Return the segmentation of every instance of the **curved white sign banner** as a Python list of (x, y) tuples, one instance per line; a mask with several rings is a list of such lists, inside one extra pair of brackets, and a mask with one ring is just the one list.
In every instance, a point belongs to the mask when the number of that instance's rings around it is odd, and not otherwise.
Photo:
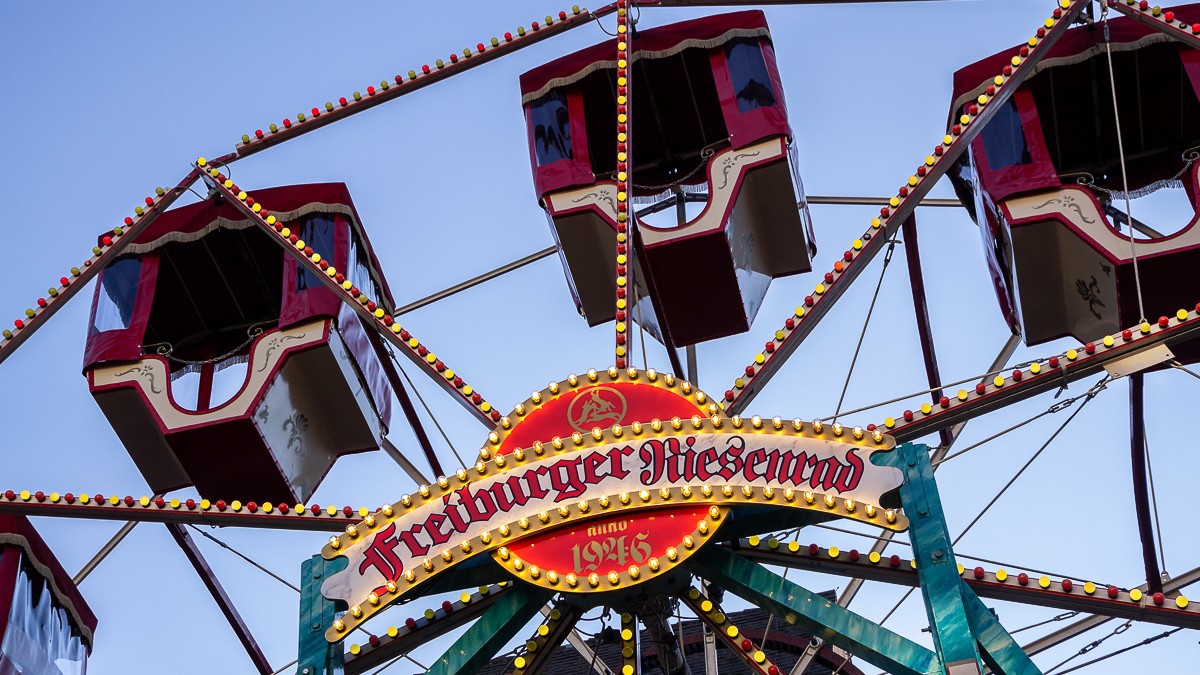
[(527, 451), (525, 461), (512, 463), (508, 469), (496, 468), (431, 500), (414, 495), (409, 509), (397, 505), (396, 517), (347, 542), (336, 554), (350, 559), (346, 569), (330, 577), (322, 586), (322, 595), (355, 605), (422, 562), (448, 550), (457, 553), (459, 546), (506, 524), (589, 499), (664, 488), (741, 486), (812, 492), (877, 506), (883, 494), (900, 486), (903, 474), (896, 468), (872, 465), (869, 455), (887, 448), (767, 430), (747, 432), (674, 433), (650, 438), (613, 439), (588, 447), (557, 452), (548, 447), (540, 458)]

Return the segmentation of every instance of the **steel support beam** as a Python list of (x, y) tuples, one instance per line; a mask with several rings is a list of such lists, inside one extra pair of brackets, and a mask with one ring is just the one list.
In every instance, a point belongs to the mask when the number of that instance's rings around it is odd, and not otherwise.
[[(78, 586), (124, 540), (137, 524), (136, 520), (124, 523), (110, 539), (80, 570), (72, 579), (73, 583)], [(157, 493), (153, 499), (161, 498), (163, 493)]]
[(1162, 579), (1155, 547), (1154, 526), (1151, 511), (1151, 498), (1148, 487), (1146, 454), (1147, 449), (1144, 414), (1144, 373), (1138, 372), (1129, 376), (1130, 398), (1130, 427), (1131, 473), (1133, 485), (1134, 508), (1138, 526), (1139, 537), (1148, 588), (1153, 593), (1162, 592)]
[(22, 328), (11, 330), (12, 338), (0, 338), (0, 364), (11, 355), (61, 308), (109, 264), (120, 256), (126, 247), (130, 244), (181, 196), (199, 178), (199, 172), (193, 169), (175, 187), (167, 190), (160, 196), (146, 198), (151, 202), (141, 208), (141, 214), (131, 219), (132, 223), (124, 226), (121, 235), (111, 234), (111, 244), (97, 246), (90, 257), (78, 269), (80, 273), (69, 280), (67, 285), (55, 284), (53, 294), (45, 300), (46, 306), (37, 306), (32, 317), (23, 318), (24, 324)]
[[(1063, 628), (1027, 644), (1023, 646), (1023, 651), (1032, 656), (1073, 638), (1087, 631), (1113, 620), (1114, 617), (1096, 614), (1076, 621)], [(1200, 580), (1200, 566), (1179, 576), (1169, 579), (1163, 586), (1164, 593), (1174, 593)], [(1144, 593), (1148, 588), (1143, 585), (1137, 588)]]
[(432, 480), (419, 470), (407, 457), (388, 437), (384, 436), (381, 440), (380, 446), (384, 453), (388, 455), (417, 485), (428, 485), (432, 483)]
[(592, 20), (615, 11), (615, 6), (608, 5), (593, 13), (583, 9), (577, 14), (567, 14), (528, 32), (523, 28), (510, 38), (458, 58), (457, 54), (444, 64), (439, 60), (436, 69), (428, 66), (408, 77), (397, 75), (394, 83), (382, 82), (379, 89), (367, 92), (366, 96), (356, 93), (353, 98), (342, 98), (338, 105), (327, 104), (326, 110), (316, 110), (313, 116), (271, 132), (258, 132), (236, 147), (235, 157), (224, 163), (231, 163), (376, 106), (403, 96), (544, 40), (580, 26), (590, 25)]
[(395, 309), (394, 315), (399, 316), (416, 310), (452, 296), (547, 257), (553, 256), (557, 251), (557, 246), (551, 246), (462, 282), (456, 284)]
[[(887, 197), (833, 196), (811, 195), (806, 197), (807, 204), (812, 205), (872, 206), (878, 208), (889, 204)], [(962, 202), (957, 199), (927, 198), (920, 200), (918, 206), (923, 207), (956, 208), (962, 207)]]
[[(342, 675), (345, 664), (343, 644), (330, 644), (324, 637), (324, 629), (336, 619), (336, 601), (326, 599), (321, 593), (321, 586), (328, 577), (346, 567), (345, 558), (327, 561), (320, 555), (315, 555), (302, 563), (300, 584), (301, 590), (298, 633), (297, 675)], [(362, 671), (352, 671), (347, 668), (346, 673)]]
[[(971, 631), (978, 643), (982, 657), (991, 672), (1004, 675), (1042, 675), (1042, 671), (1038, 668), (999, 622), (991, 610), (984, 605), (974, 593), (959, 582), (965, 603)], [(948, 668), (948, 672), (953, 675), (954, 671)]]
[(942, 671), (936, 654), (891, 631), (845, 609), (771, 572), (765, 568), (721, 547), (708, 547), (693, 556), (689, 564), (702, 575), (748, 601), (788, 621), (802, 626), (813, 635), (844, 649), (889, 672), (904, 675), (940, 675)]
[(545, 620), (541, 624), (527, 643), (525, 652), (514, 660), (512, 675), (536, 675), (542, 672), (556, 653), (558, 648), (574, 630), (575, 626), (582, 616), (582, 611), (568, 601), (560, 600), (551, 606), (543, 607), (541, 613)]
[(1164, 10), (1156, 5), (1152, 6), (1148, 4), (1143, 8), (1140, 3), (1131, 4), (1125, 3), (1120, 0), (1101, 0), (1102, 4), (1128, 16), (1152, 29), (1164, 34), (1177, 41), (1190, 47), (1200, 49), (1200, 23), (1192, 24), (1179, 19), (1169, 10)]
[[(756, 644), (750, 640), (748, 635), (730, 622), (727, 615), (718, 604), (704, 598), (697, 589), (692, 588), (678, 597), (685, 603), (705, 628), (720, 639), (731, 653), (739, 657), (746, 668), (756, 675), (767, 675), (780, 672), (779, 667), (770, 660), (761, 644)], [(714, 675), (710, 670), (704, 675)]]
[(182, 525), (168, 524), (167, 529), (213, 598), (260, 675), (271, 675), (273, 670), (247, 626), (196, 545)]
[(445, 476), (446, 474), (435, 452), (429, 437), (410, 397), (396, 365), (393, 361), (384, 342), (377, 332), (365, 321), (359, 318), (383, 370), (400, 404), (405, 417), (414, 433), (434, 476)]
[[(431, 616), (420, 614), (398, 626), (395, 636), (381, 635), (377, 644), (362, 645), (357, 654), (351, 653), (345, 660), (345, 675), (358, 675), (409, 653), (423, 644), (427, 644), (441, 636), (477, 619), (506, 593), (510, 585), (484, 587), (481, 591), (468, 596), (465, 603), (461, 598), (447, 607), (438, 607)], [(323, 629), (332, 623), (333, 617), (321, 625), (321, 641), (326, 644)]]
[[(988, 368), (988, 373), (998, 372), (1004, 369), (1022, 342), (1021, 335), (1011, 334), (1007, 339), (995, 358)], [(940, 463), (948, 453), (961, 434), (967, 423), (972, 418), (968, 417), (950, 426), (951, 445), (945, 446), (938, 446), (930, 458), (935, 470)], [(987, 376), (984, 376), (978, 384), (987, 385)]]
[(1099, 339), (1049, 358), (1032, 366), (1016, 370), (1008, 376), (1001, 374), (986, 384), (982, 383), (970, 390), (961, 390), (958, 395), (943, 398), (942, 402), (925, 410), (907, 411), (899, 417), (886, 419), (880, 428), (900, 442), (914, 440), (934, 431), (1010, 405), (1041, 393), (1063, 388), (1070, 383), (1103, 371), (1119, 361), (1162, 345), (1172, 346), (1200, 335), (1200, 312), (1181, 310), (1182, 314), (1161, 317), (1159, 321), (1143, 324), (1111, 336), (1110, 346)]
[(640, 638), (640, 633), (635, 616), (629, 612), (621, 613), (621, 627), (620, 631), (621, 643), (621, 671), (622, 675), (642, 675), (642, 654)]
[(128, 535), (136, 526), (138, 522), (125, 522), (118, 530), (84, 566), (72, 577), (72, 582), (78, 587), (94, 570)]
[[(914, 306), (916, 324), (929, 386), (932, 390), (931, 397), (935, 403), (941, 398), (942, 392), (940, 386), (941, 380), (933, 338), (923, 273), (921, 263), (915, 214), (904, 221), (902, 225), (902, 236)], [(949, 428), (939, 429), (940, 446), (947, 447), (953, 442)]]
[(910, 524), (909, 533), (921, 591), (936, 649), (949, 675), (982, 675), (983, 666), (967, 611), (964, 592), (942, 506), (926, 445), (904, 444), (882, 458), (904, 474), (900, 490), (901, 504)]
[(99, 502), (101, 497), (89, 497), (86, 503), (82, 501), (82, 496), (37, 493), (41, 499), (27, 492), (19, 494), (0, 493), (0, 513), (14, 513), (29, 516), (89, 519), (97, 520), (126, 521), (242, 527), (302, 531), (341, 532), (348, 525), (361, 521), (358, 510), (343, 508), (331, 513), (319, 509), (318, 514), (307, 511), (301, 514), (284, 505), (273, 506), (270, 513), (265, 512), (266, 505), (255, 505), (255, 512), (249, 512), (249, 505), (238, 504), (238, 511), (223, 502), (211, 505), (207, 500), (182, 502), (178, 500), (164, 501), (160, 507), (155, 500), (145, 497), (146, 504), (129, 496), (115, 504), (110, 501)]
[(935, 154), (930, 155), (891, 205), (882, 208), (880, 216), (848, 252), (844, 264), (829, 273), (830, 283), (822, 284), (806, 301), (803, 316), (789, 317), (790, 327), (785, 323), (783, 338), (773, 341), (774, 349), (761, 353), (764, 361), (759, 365), (757, 357), (726, 393), (724, 398), (727, 415), (740, 414), (810, 333), (874, 257), (896, 233), (934, 186), (957, 162), (986, 125), (1006, 103), (1076, 19), (1091, 0), (1072, 0), (1066, 10), (1055, 9), (1044, 36), (1026, 57), (1014, 56), (1017, 66), (1010, 69), (1011, 75), (996, 74), (1006, 79), (984, 106), (964, 115), (966, 119), (952, 128), (948, 143), (938, 144)]
[(482, 614), (467, 630), (430, 668), (428, 675), (474, 675), (526, 625), (546, 602), (551, 594), (543, 589), (523, 583), (515, 585)]
[[(1016, 571), (997, 570), (991, 573), (978, 567), (964, 569), (963, 578), (969, 588), (979, 597), (1139, 621), (1154, 624), (1200, 630), (1200, 603), (1188, 603), (1185, 608), (1178, 606), (1176, 597), (1165, 596), (1162, 606), (1158, 605), (1143, 591), (1126, 591), (1096, 583), (1089, 593), (1089, 584), (1065, 579), (1056, 581), (1046, 578), (1044, 588), (1037, 574), (1020, 576)], [(909, 560), (895, 555), (890, 558), (861, 555), (856, 551), (842, 551), (833, 549), (779, 546), (773, 549), (765, 545), (754, 546), (749, 540), (741, 540), (738, 552), (740, 556), (757, 563), (848, 577), (860, 577), (872, 581), (910, 586), (918, 586), (918, 577)]]

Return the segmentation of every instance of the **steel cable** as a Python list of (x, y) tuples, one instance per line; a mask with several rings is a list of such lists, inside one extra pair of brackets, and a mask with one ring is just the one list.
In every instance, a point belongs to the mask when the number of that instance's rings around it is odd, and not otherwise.
[(898, 240), (894, 238), (890, 242), (883, 261), (883, 266), (866, 315), (842, 389), (833, 418), (834, 422), (841, 413), (841, 408), (861, 350), (865, 337), (886, 273), (891, 261)]
[[(1107, 382), (1111, 376), (1107, 376), (1088, 392), (1084, 401), (1050, 436), (1042, 445), (1008, 481), (951, 543), (952, 547), (957, 544), (990, 509), (999, 499), (1043, 452), (1050, 444), (1102, 389), (1099, 385)], [(878, 624), (883, 625), (911, 595), (915, 589), (909, 589)]]

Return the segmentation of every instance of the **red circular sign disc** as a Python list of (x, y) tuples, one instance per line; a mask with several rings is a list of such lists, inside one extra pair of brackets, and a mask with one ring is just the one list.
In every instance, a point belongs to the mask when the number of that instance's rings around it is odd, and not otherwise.
[[(707, 513), (706, 505), (654, 509), (586, 521), (516, 542), (509, 547), (519, 558), (542, 569), (585, 576), (594, 572), (602, 576), (611, 571), (621, 572), (630, 565), (642, 563), (650, 557), (665, 557), (668, 548), (679, 546), (684, 537), (692, 533)], [(530, 448), (536, 440), (546, 442), (555, 437), (568, 437), (576, 432), (585, 433), (594, 429), (675, 417), (688, 418), (708, 415), (705, 410), (678, 393), (649, 384), (619, 381), (582, 387), (546, 401), (519, 421), (502, 441), (497, 452), (505, 455), (519, 448)]]

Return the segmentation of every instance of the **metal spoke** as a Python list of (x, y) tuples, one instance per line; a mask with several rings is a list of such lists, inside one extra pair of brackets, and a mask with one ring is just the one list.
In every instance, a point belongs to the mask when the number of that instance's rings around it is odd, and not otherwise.
[(168, 524), (167, 529), (209, 592), (258, 671), (262, 675), (270, 675), (273, 670), (254, 637), (224, 589), (192, 539), (182, 525)]
[(642, 674), (641, 665), (641, 655), (640, 632), (636, 619), (633, 614), (626, 612), (621, 615), (620, 637), (621, 641), (621, 675), (638, 675)]
[[(1066, 578), (1055, 580), (1044, 574), (1040, 575), (1000, 569), (989, 571), (981, 567), (964, 568), (961, 578), (972, 591), (980, 597), (1116, 618), (1127, 618), (1161, 625), (1200, 628), (1200, 609), (1189, 602), (1182, 607), (1176, 604), (1178, 593), (1164, 594), (1162, 606), (1142, 587), (1126, 591), (1114, 585), (1076, 581)], [(860, 577), (872, 581), (916, 588), (920, 581), (910, 558), (860, 554), (857, 550), (845, 551), (835, 547), (781, 545), (775, 549), (760, 543), (757, 547), (745, 539), (740, 541), (736, 556), (755, 563), (845, 577)], [(730, 555), (736, 554), (725, 547), (721, 548)], [(1197, 578), (1194, 572), (1191, 581)]]
[[(1099, 614), (1094, 614), (1071, 624), (1050, 634), (1037, 639), (1023, 646), (1024, 651), (1031, 656), (1035, 655), (1090, 630), (1113, 620), (1113, 617)], [(1186, 587), (1200, 580), (1200, 566), (1189, 571), (1164, 583), (1164, 593), (1173, 594)], [(1144, 593), (1148, 588), (1144, 584), (1136, 588)]]
[(297, 512), (287, 505), (272, 506), (268, 513), (266, 504), (233, 502), (229, 503), (173, 499), (165, 501), (143, 497), (139, 499), (83, 495), (32, 493), (25, 491), (19, 494), (9, 491), (0, 494), (0, 513), (67, 518), (241, 527), (304, 531), (342, 532), (347, 525), (357, 523), (361, 518), (362, 509), (311, 506), (315, 511)]
[(535, 616), (550, 594), (540, 588), (524, 584), (520, 584), (513, 587), (492, 605), (431, 666), (428, 672), (432, 675), (470, 675), (476, 673)]
[(0, 340), (0, 364), (11, 355), (61, 308), (109, 264), (117, 259), (125, 249), (199, 179), (199, 171), (194, 169), (190, 172), (174, 187), (152, 197), (146, 197), (146, 205), (137, 207), (135, 215), (126, 219), (124, 227), (116, 228), (108, 235), (108, 243), (102, 242), (93, 249), (93, 254), (81, 266), (72, 269), (72, 277), (61, 277), (68, 282), (55, 284), (49, 298), (43, 298), (36, 309), (29, 309), (22, 321), (22, 326), (12, 330), (6, 330)]
[(1118, 0), (1101, 0), (1102, 4), (1126, 15), (1146, 26), (1190, 47), (1200, 49), (1200, 32), (1197, 28), (1200, 24), (1190, 24), (1181, 20), (1176, 20), (1174, 13), (1168, 10), (1164, 11), (1158, 6), (1142, 5), (1141, 3), (1129, 5)]
[(703, 597), (699, 590), (690, 587), (686, 592), (680, 595), (679, 599), (690, 608), (701, 623), (708, 628), (726, 645), (730, 652), (737, 655), (752, 673), (767, 675), (773, 671), (779, 672), (778, 666), (772, 662), (763, 649), (766, 635), (765, 629), (758, 644), (729, 620), (727, 613), (722, 610), (718, 603)]
[[(493, 428), (501, 415), (482, 397), (406, 330), (371, 299), (362, 293), (352, 295), (352, 289), (336, 281), (327, 271), (332, 269), (326, 263), (333, 258), (308, 248), (308, 253), (296, 247), (283, 232), (286, 228), (272, 216), (262, 216), (269, 205), (246, 201), (253, 199), (248, 193), (239, 190), (216, 169), (204, 170), (202, 162), (198, 162), (198, 169), (205, 171), (202, 175), (207, 183), (270, 238), (337, 295), (338, 299), (350, 308), (376, 333), (416, 365), (488, 428)], [(318, 263), (324, 257), (325, 268)]]
[(378, 643), (359, 647), (356, 654), (353, 644), (345, 663), (347, 675), (362, 673), (381, 664), (395, 662), (420, 646), (426, 644), (447, 633), (479, 618), (509, 591), (509, 585), (499, 586), (488, 586), (473, 594), (463, 594), (458, 601), (451, 603), (448, 609), (444, 606), (433, 611), (431, 615), (421, 615), (397, 627), (389, 628), (386, 635), (380, 637)]
[(834, 305), (872, 259), (896, 233), (938, 181), (951, 170), (992, 117), (1001, 109), (1088, 4), (1091, 0), (1073, 0), (1065, 10), (1056, 10), (1053, 18), (1047, 20), (1048, 30), (1027, 57), (1014, 56), (1011, 75), (999, 75), (1003, 83), (981, 107), (973, 103), (968, 106), (959, 122), (927, 158), (925, 162), (881, 211), (879, 216), (826, 275), (825, 279), (787, 321), (767, 350), (759, 354), (725, 394), (726, 411), (730, 414), (740, 414)]
[[(906, 410), (897, 418), (886, 418), (881, 427), (898, 441), (912, 440), (947, 426), (994, 411), (1044, 392), (1065, 388), (1069, 383), (1104, 370), (1123, 371), (1143, 369), (1169, 357), (1167, 350), (1161, 350), (1162, 346), (1176, 344), (1200, 332), (1200, 312), (1181, 310), (1171, 317), (1163, 316), (1155, 323), (1145, 323), (1044, 359), (1030, 362), (1027, 367), (1016, 368), (1007, 378), (999, 374), (989, 383), (981, 383), (971, 390), (961, 389), (953, 396), (943, 396), (937, 405), (924, 404), (917, 410)], [(1131, 358), (1137, 355), (1147, 355), (1145, 361)]]
[(535, 675), (542, 672), (553, 657), (558, 647), (574, 629), (583, 614), (577, 607), (564, 599), (560, 599), (548, 610), (544, 606), (541, 611), (545, 619), (525, 645), (524, 652), (514, 658), (512, 675)]

